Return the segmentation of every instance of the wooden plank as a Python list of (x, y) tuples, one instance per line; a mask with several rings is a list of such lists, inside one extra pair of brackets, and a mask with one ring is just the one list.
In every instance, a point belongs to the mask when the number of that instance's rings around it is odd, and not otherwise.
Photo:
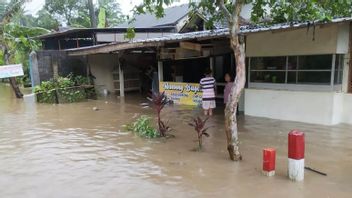
[(78, 49), (72, 49), (66, 50), (67, 54), (70, 56), (78, 56), (94, 54), (108, 53), (118, 51), (130, 49), (144, 48), (149, 47), (156, 47), (163, 46), (163, 43), (159, 42), (151, 42), (149, 43), (116, 43), (105, 45), (87, 47), (83, 47)]
[(201, 44), (189, 42), (183, 41), (180, 42), (180, 47), (184, 49), (199, 51), (203, 50), (202, 49), (202, 48)]
[(201, 52), (193, 50), (185, 49), (181, 48), (177, 48), (176, 51), (175, 55), (175, 59), (180, 59), (184, 58), (197, 57), (201, 56)]

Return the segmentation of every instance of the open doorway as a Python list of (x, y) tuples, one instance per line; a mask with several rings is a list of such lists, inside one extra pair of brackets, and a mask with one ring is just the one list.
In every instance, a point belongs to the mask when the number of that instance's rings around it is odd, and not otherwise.
[(204, 75), (204, 71), (208, 68), (210, 67), (209, 60), (209, 58), (193, 58), (193, 59), (171, 60), (164, 61), (164, 68), (163, 66), (164, 71), (164, 75), (163, 77), (164, 81), (179, 82), (195, 83), (199, 83), (200, 79), (205, 76)]

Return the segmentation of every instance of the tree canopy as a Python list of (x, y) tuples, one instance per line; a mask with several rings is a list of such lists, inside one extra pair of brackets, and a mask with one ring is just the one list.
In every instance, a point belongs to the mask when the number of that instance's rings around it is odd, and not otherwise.
[(87, 0), (45, 0), (45, 5), (43, 9), (49, 13), (55, 17), (53, 18), (58, 21), (63, 25), (65, 24), (69, 26), (82, 27), (90, 27), (95, 24), (99, 22), (95, 21), (95, 23), (91, 23), (92, 18), (94, 18), (93, 20), (97, 20), (99, 12), (100, 8), (104, 8), (106, 13), (106, 22), (107, 26), (114, 26), (124, 21), (124, 17), (121, 12), (119, 4), (117, 0), (99, 0), (93, 5), (93, 9), (95, 17), (91, 17), (90, 16), (89, 10), (91, 6)]
[(329, 21), (334, 18), (343, 17), (351, 17), (352, 13), (352, 0), (339, 0), (335, 1), (327, 0), (294, 0), (290, 1), (286, 0), (281, 0), (277, 1), (271, 0), (257, 0), (253, 1), (253, 5), (252, 20), (255, 22), (259, 22), (265, 18), (270, 19), (270, 23), (292, 22), (313, 21), (317, 20), (322, 21)]
[[(201, 12), (208, 17), (208, 27), (213, 27), (214, 22), (227, 20), (233, 18), (235, 1), (245, 4), (252, 4), (253, 6), (251, 13), (251, 19), (252, 23), (273, 23), (292, 22), (313, 21), (317, 20), (328, 21), (338, 17), (352, 17), (352, 0), (338, 0), (334, 1), (328, 0), (236, 0), (190, 0), (189, 4), (192, 10), (196, 12)], [(162, 17), (164, 14), (164, 9), (178, 1), (174, 0), (143, 0), (143, 3), (134, 8), (134, 13), (139, 14), (148, 12), (153, 14), (158, 17)]]

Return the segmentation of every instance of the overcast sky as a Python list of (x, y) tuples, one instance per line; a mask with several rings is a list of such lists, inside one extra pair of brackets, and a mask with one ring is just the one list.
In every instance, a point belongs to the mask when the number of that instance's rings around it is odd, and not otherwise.
[[(37, 11), (39, 11), (43, 6), (45, 2), (45, 0), (33, 0), (30, 2), (25, 4), (25, 10), (29, 13), (33, 15), (35, 15)], [(125, 14), (129, 14), (130, 10), (136, 5), (137, 5), (144, 1), (142, 0), (118, 0), (118, 1), (120, 4), (121, 9), (124, 15)], [(174, 4), (177, 5), (185, 3), (186, 3), (190, 0), (179, 0), (180, 2)]]

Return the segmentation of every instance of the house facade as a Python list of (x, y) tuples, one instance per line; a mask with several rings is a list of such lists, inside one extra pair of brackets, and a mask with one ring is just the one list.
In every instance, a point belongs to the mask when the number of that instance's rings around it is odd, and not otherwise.
[[(246, 38), (246, 59), (247, 81), (245, 90), (240, 101), (239, 109), (244, 115), (328, 125), (343, 123), (352, 124), (352, 72), (352, 68), (350, 60), (352, 36), (351, 24), (352, 18), (342, 18), (327, 22), (284, 24), (280, 24), (272, 26), (241, 26), (241, 32)], [(184, 33), (180, 27), (179, 33), (171, 33), (149, 37), (140, 37), (128, 41), (112, 40), (119, 37), (116, 32), (101, 33), (105, 40), (93, 45), (83, 47), (77, 46), (73, 48), (59, 50), (60, 53), (64, 53), (67, 59), (79, 59), (83, 61), (86, 74), (94, 76), (94, 84), (99, 94), (104, 90), (123, 96), (131, 91), (139, 90), (142, 84), (146, 84), (140, 77), (152, 66), (157, 74), (159, 85), (166, 85), (170, 87), (188, 86), (194, 88), (202, 76), (205, 69), (210, 67), (217, 82), (217, 96), (221, 104), (224, 82), (223, 76), (226, 72), (235, 77), (235, 66), (233, 52), (230, 47), (228, 29), (222, 29), (194, 31)], [(174, 97), (198, 97), (196, 94), (182, 93)], [(169, 26), (178, 27), (173, 23), (165, 23), (165, 26), (153, 26), (153, 28), (169, 28)], [(192, 27), (186, 23), (181, 27)]]
[(350, 94), (351, 80), (350, 58), (351, 54), (351, 22), (342, 22), (340, 23), (334, 23), (318, 25), (314, 27), (307, 27), (285, 31), (279, 30), (269, 31), (247, 35), (247, 43), (246, 54), (249, 60), (248, 68), (248, 87), (245, 91), (245, 111), (246, 115), (265, 117), (277, 119), (290, 120), (329, 125), (341, 123), (352, 123), (352, 95)]

